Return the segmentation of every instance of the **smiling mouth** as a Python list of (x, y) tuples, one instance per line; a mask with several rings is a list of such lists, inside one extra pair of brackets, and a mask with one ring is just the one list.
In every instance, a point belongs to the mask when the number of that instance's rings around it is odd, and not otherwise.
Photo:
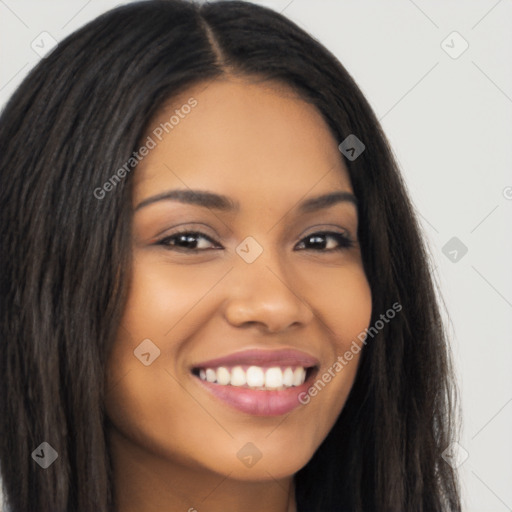
[(303, 351), (287, 348), (275, 350), (248, 349), (205, 361), (195, 363), (190, 369), (192, 376), (201, 389), (230, 408), (246, 414), (271, 417), (290, 413), (301, 406), (300, 396), (307, 391), (319, 370), (321, 363), (317, 358)]
[(301, 386), (307, 381), (311, 379), (312, 375), (319, 369), (314, 366), (272, 366), (268, 367), (251, 365), (238, 365), (234, 366), (202, 367), (193, 368), (192, 373), (202, 381), (220, 386), (231, 387), (261, 391), (280, 391)]

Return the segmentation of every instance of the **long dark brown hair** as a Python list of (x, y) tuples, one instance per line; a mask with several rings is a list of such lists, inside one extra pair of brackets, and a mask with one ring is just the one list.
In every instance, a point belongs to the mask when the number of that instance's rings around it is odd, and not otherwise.
[[(239, 1), (198, 4), (177, 0), (152, 0), (123, 6), (102, 15), (61, 42), (52, 53), (33, 69), (6, 105), (0, 119), (0, 346), (0, 459), (4, 490), (9, 512), (111, 512), (115, 510), (112, 472), (105, 427), (104, 386), (105, 365), (124, 309), (130, 278), (131, 218), (131, 182), (135, 169), (101, 200), (94, 193), (132, 156), (155, 113), (171, 98), (191, 86), (229, 74), (279, 81), (291, 87), (318, 109), (339, 142), (354, 133), (367, 147), (356, 160), (344, 159), (359, 203), (359, 235), (364, 266), (373, 296), (373, 323), (397, 301), (403, 310), (372, 338), (368, 338), (353, 389), (335, 426), (309, 462), (295, 476), (298, 512), (343, 511), (416, 512), (461, 510), (456, 473), (440, 456), (454, 436), (454, 386), (447, 346), (426, 252), (411, 204), (380, 124), (351, 76), (328, 50), (288, 19), (269, 9)], [(30, 455), (44, 441), (58, 451), (58, 459), (44, 471)]]

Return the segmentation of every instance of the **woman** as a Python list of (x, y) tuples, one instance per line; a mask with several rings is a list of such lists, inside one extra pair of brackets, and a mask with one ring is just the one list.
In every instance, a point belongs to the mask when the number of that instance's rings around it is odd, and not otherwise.
[(1, 293), (3, 359), (0, 364), (2, 402), (0, 456), (4, 491), (11, 511), (151, 511), (155, 510), (378, 511), (460, 510), (456, 474), (440, 456), (453, 439), (453, 390), (447, 349), (420, 231), (390, 149), (372, 110), (345, 69), (325, 48), (280, 14), (246, 2), (222, 2), (200, 5), (174, 0), (150, 1), (118, 7), (68, 37), (32, 71), (5, 107), (0, 125)]

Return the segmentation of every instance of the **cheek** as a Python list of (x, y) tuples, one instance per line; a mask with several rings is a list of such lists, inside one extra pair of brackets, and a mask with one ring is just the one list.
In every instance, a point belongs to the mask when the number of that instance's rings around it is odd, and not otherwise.
[(331, 268), (316, 268), (310, 272), (304, 272), (304, 290), (310, 290), (308, 300), (311, 306), (324, 325), (329, 328), (331, 334), (335, 335), (337, 351), (341, 351), (353, 341), (363, 331), (367, 328), (371, 319), (372, 309), (372, 297), (370, 287), (361, 264), (353, 264), (335, 271)]
[(330, 337), (331, 342), (322, 366), (307, 394), (302, 397), (303, 403), (314, 410), (313, 416), (325, 418), (325, 423), (319, 424), (319, 437), (324, 436), (333, 425), (342, 409), (354, 382), (357, 373), (358, 365), (363, 348), (361, 335), (369, 325), (372, 312), (372, 297), (370, 287), (363, 269), (361, 265), (354, 265), (335, 272), (331, 269), (318, 269), (314, 272), (302, 274), (309, 277), (304, 289), (317, 290), (317, 293), (311, 293), (309, 303)]
[[(107, 394), (121, 382), (134, 382), (132, 398), (136, 404), (142, 405), (142, 396), (138, 396), (137, 390), (152, 388), (152, 399), (169, 400), (169, 392), (174, 385), (168, 373), (163, 374), (165, 368), (174, 375), (180, 363), (182, 342), (173, 343), (172, 340), (186, 340), (205, 301), (202, 301), (215, 284), (222, 277), (223, 272), (208, 265), (180, 266), (152, 258), (146, 258), (138, 255), (134, 263), (129, 295), (116, 340), (111, 351), (106, 371)], [(146, 367), (136, 356), (135, 351), (145, 354), (148, 350), (139, 350), (139, 346), (149, 348), (151, 364)], [(157, 397), (163, 388), (167, 390), (165, 397)], [(176, 386), (175, 392), (179, 394), (179, 386)]]
[[(107, 396), (117, 410), (124, 403), (131, 403), (137, 410), (144, 411), (149, 403), (163, 403), (173, 394), (168, 392), (173, 386), (170, 375), (165, 373), (163, 361), (176, 361), (176, 347), (170, 342), (186, 323), (187, 315), (211, 286), (210, 282), (215, 278), (210, 271), (208, 276), (197, 267), (197, 272), (185, 272), (177, 266), (173, 267), (154, 261), (145, 261), (139, 257), (134, 265), (129, 295), (116, 340), (110, 354), (106, 372)], [(139, 346), (144, 346), (144, 353), (149, 352), (151, 364), (146, 366), (135, 356)], [(151, 388), (151, 400), (139, 391)], [(126, 395), (122, 399), (119, 395), (120, 389)], [(173, 368), (169, 366), (169, 371), (174, 372)], [(165, 396), (159, 396), (165, 390)]]
[(135, 263), (129, 297), (122, 320), (122, 325), (133, 337), (137, 336), (164, 338), (174, 329), (179, 326), (186, 317), (206, 296), (224, 274), (226, 270), (206, 264), (186, 266), (174, 265), (149, 258), (145, 260), (141, 259)]
[[(186, 443), (172, 443), (170, 439), (200, 438), (202, 434), (199, 430), (206, 424), (213, 430), (218, 427), (203, 409), (189, 396), (180, 383), (184, 376), (178, 373), (182, 343), (172, 340), (186, 340), (190, 333), (203, 299), (224, 273), (204, 265), (191, 266), (187, 268), (138, 257), (134, 265), (129, 296), (118, 334), (108, 361), (105, 405), (108, 417), (115, 427), (138, 445), (153, 453), (164, 453), (175, 460), (193, 458), (194, 449)], [(143, 340), (151, 340), (160, 355), (153, 360), (152, 345), (148, 346), (151, 364), (146, 367), (134, 353)]]

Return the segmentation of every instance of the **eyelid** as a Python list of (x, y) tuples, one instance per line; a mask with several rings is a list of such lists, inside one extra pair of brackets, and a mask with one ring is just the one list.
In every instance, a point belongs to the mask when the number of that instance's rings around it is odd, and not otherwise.
[(190, 249), (182, 248), (178, 246), (174, 246), (174, 250), (184, 252), (204, 252), (207, 250), (214, 250), (223, 249), (224, 247), (219, 243), (207, 234), (197, 230), (189, 229), (184, 229), (179, 231), (173, 232), (166, 235), (161, 238), (155, 240), (155, 245), (162, 245), (168, 247), (173, 247), (172, 245), (164, 243), (166, 240), (177, 237), (181, 235), (189, 234), (194, 235), (198, 238), (203, 238), (209, 242), (213, 247), (206, 249)]
[[(173, 236), (185, 233), (195, 233), (205, 237), (209, 239), (213, 243), (219, 244), (213, 238), (220, 238), (220, 235), (213, 229), (209, 227), (209, 225), (202, 223), (183, 223), (174, 226), (171, 230), (167, 229), (157, 234), (151, 238), (150, 244), (162, 242), (161, 241)], [(214, 233), (212, 234), (205, 232), (204, 233), (205, 229)]]
[(313, 251), (316, 252), (323, 252), (328, 253), (334, 251), (352, 248), (356, 245), (357, 241), (351, 237), (350, 232), (341, 232), (332, 230), (320, 229), (321, 230), (316, 230), (304, 236), (298, 241), (296, 245), (303, 243), (307, 239), (315, 235), (319, 234), (326, 238), (330, 237), (335, 238), (340, 238), (342, 242), (337, 248), (333, 249), (329, 249), (322, 251)]
[(353, 236), (351, 230), (337, 225), (327, 224), (317, 224), (319, 225), (310, 226), (299, 235), (297, 242), (301, 241), (304, 238), (312, 235), (318, 233), (334, 233), (346, 236), (350, 240), (355, 243), (357, 240), (357, 236)]

